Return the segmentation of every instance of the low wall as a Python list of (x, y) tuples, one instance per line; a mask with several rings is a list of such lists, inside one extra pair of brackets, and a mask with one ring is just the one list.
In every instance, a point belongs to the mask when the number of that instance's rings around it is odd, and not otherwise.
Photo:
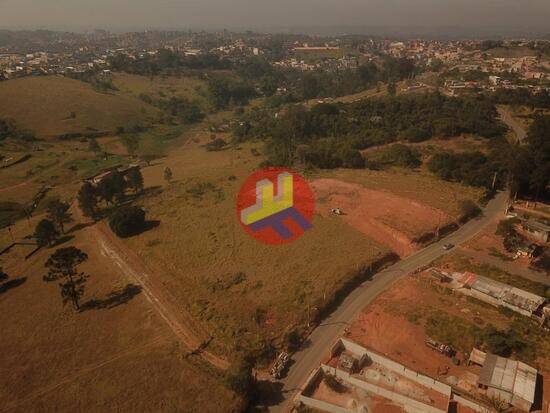
[(460, 404), (470, 408), (475, 411), (479, 413), (490, 413), (493, 411), (489, 409), (484, 407), (473, 401), (467, 399), (456, 394), (452, 394), (452, 400), (454, 400)]
[(401, 364), (368, 350), (361, 346), (355, 343), (345, 339), (341, 339), (343, 346), (349, 351), (361, 357), (366, 354), (371, 360), (413, 381), (438, 392), (446, 396), (450, 397), (451, 393), (451, 386), (435, 380), (429, 377), (407, 368)]
[(447, 408), (443, 410), (436, 408), (394, 392), (375, 385), (356, 378), (344, 371), (326, 365), (322, 365), (321, 368), (325, 371), (341, 379), (347, 383), (354, 386), (365, 390), (370, 393), (375, 394), (399, 404), (403, 406), (408, 413), (447, 413)]
[(351, 410), (322, 401), (301, 395), (299, 395), (298, 400), (305, 405), (319, 410), (326, 411), (332, 413), (356, 413), (356, 410)]

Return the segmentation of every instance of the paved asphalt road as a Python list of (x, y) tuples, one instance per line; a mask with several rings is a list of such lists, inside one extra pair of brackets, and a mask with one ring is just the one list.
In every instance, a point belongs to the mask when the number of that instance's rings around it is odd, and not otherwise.
[(508, 198), (507, 193), (499, 193), (487, 206), (483, 212), (483, 216), (469, 222), (447, 237), (400, 261), (385, 270), (378, 273), (370, 280), (364, 283), (354, 290), (332, 314), (319, 326), (311, 333), (306, 347), (292, 356), (293, 361), (286, 377), (282, 380), (283, 386), (283, 400), (276, 405), (270, 406), (269, 411), (276, 413), (289, 412), (292, 406), (292, 400), (300, 386), (304, 383), (311, 371), (318, 366), (327, 357), (330, 347), (343, 332), (346, 326), (353, 321), (362, 309), (399, 279), (416, 270), (429, 264), (434, 260), (451, 251), (446, 251), (441, 247), (446, 243), (451, 243), (459, 245), (469, 240), (478, 233), (499, 214), (503, 214), (506, 207)]

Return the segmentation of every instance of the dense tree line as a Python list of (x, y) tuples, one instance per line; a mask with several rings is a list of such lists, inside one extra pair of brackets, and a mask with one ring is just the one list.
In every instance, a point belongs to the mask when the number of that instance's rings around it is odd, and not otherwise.
[[(272, 106), (278, 106), (285, 103), (298, 102), (314, 98), (337, 97), (359, 92), (374, 86), (379, 82), (390, 82), (400, 80), (414, 76), (418, 71), (413, 62), (404, 58), (398, 59), (386, 55), (378, 64), (371, 62), (362, 65), (357, 69), (342, 69), (329, 72), (325, 70), (317, 70), (306, 72), (299, 70), (274, 68), (266, 59), (256, 57), (247, 59), (235, 66), (236, 72), (246, 79), (253, 79), (257, 86), (265, 96), (270, 97), (269, 102)], [(275, 94), (279, 88), (286, 90), (283, 94)]]
[(505, 104), (517, 106), (521, 105), (533, 108), (550, 108), (550, 92), (546, 90), (541, 91), (538, 93), (533, 93), (529, 90), (525, 88), (517, 89), (504, 89), (500, 88), (493, 93), (491, 97), (494, 102), (498, 104)]
[(140, 99), (147, 103), (157, 107), (185, 124), (190, 124), (199, 122), (203, 120), (205, 116), (198, 102), (189, 100), (188, 98), (174, 96), (168, 99), (154, 99), (150, 96), (146, 94), (140, 94)]
[[(498, 115), (492, 103), (487, 98), (450, 98), (433, 92), (433, 94), (390, 97), (366, 100), (350, 104), (319, 104), (308, 110), (301, 106), (292, 106), (276, 114), (269, 108), (262, 108), (252, 111), (234, 125), (234, 137), (238, 140), (261, 137), (266, 140), (266, 151), (270, 163), (280, 165), (290, 165), (298, 162), (324, 168), (347, 167), (361, 167), (365, 164), (359, 160), (359, 151), (375, 145), (381, 145), (401, 140), (417, 142), (436, 137), (451, 137), (464, 133), (472, 133), (497, 140), (503, 135), (505, 128), (497, 119)], [(391, 149), (381, 161), (411, 167), (419, 164), (418, 156), (406, 148), (397, 146)]]
[(550, 115), (538, 116), (530, 126), (528, 130), (527, 141), (526, 145), (514, 146), (509, 152), (505, 154), (509, 167), (512, 193), (518, 193), (519, 195), (531, 197), (537, 199), (549, 199), (550, 169)]
[(230, 106), (237, 106), (246, 105), (251, 98), (255, 97), (257, 93), (254, 87), (251, 83), (224, 76), (214, 76), (209, 78), (208, 83), (208, 98), (212, 106), (217, 110), (224, 109)]
[(100, 92), (104, 92), (117, 91), (118, 89), (113, 83), (111, 78), (108, 76), (102, 76), (98, 70), (90, 70), (83, 72), (69, 72), (65, 75), (70, 78), (82, 81), (91, 85), (96, 91)]
[(498, 176), (498, 172), (503, 170), (503, 165), (493, 158), (478, 151), (461, 153), (443, 152), (434, 154), (427, 163), (428, 169), (440, 178), (449, 181), (459, 182), (473, 186), (490, 188), (496, 173), (498, 180), (498, 188), (503, 184), (501, 177)]

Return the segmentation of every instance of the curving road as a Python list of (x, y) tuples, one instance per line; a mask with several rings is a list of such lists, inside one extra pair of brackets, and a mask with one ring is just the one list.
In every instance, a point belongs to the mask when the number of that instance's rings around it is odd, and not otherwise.
[(282, 402), (269, 407), (269, 412), (281, 413), (290, 411), (293, 398), (299, 388), (305, 381), (312, 370), (317, 367), (328, 354), (329, 348), (342, 333), (344, 329), (362, 310), (367, 305), (399, 279), (412, 272), (431, 263), (432, 261), (449, 252), (442, 248), (443, 244), (448, 243), (460, 245), (471, 239), (500, 214), (504, 213), (508, 200), (508, 194), (503, 192), (498, 194), (485, 208), (482, 216), (467, 223), (456, 231), (440, 241), (433, 244), (398, 262), (385, 270), (378, 273), (370, 280), (364, 283), (352, 292), (334, 312), (319, 326), (310, 334), (308, 345), (293, 355), (293, 362), (285, 379), (282, 380), (283, 388)]
[(497, 109), (501, 119), (514, 133), (516, 136), (518, 144), (523, 144), (527, 136), (527, 132), (525, 130), (512, 116), (509, 112), (507, 108), (503, 106), (498, 106)]

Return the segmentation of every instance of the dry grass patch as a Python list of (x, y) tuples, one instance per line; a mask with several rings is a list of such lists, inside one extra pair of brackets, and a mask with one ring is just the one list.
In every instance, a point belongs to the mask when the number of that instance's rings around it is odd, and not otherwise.
[[(37, 136), (46, 138), (69, 133), (87, 133), (97, 131), (113, 131), (119, 126), (124, 126), (149, 123), (158, 116), (158, 110), (136, 98), (128, 96), (118, 92), (102, 93), (96, 92), (90, 84), (60, 76), (48, 76), (46, 77), (28, 77), (0, 83), (0, 118), (13, 118), (19, 127), (33, 131)], [(74, 111), (74, 119), (70, 116)]]
[(191, 144), (169, 157), (167, 161), (144, 170), (147, 185), (162, 185), (162, 170), (166, 164), (173, 170), (175, 182), (167, 186), (162, 194), (145, 202), (149, 217), (161, 221), (160, 227), (126, 241), (153, 269), (179, 301), (207, 326), (214, 338), (212, 345), (220, 352), (229, 353), (238, 346), (252, 347), (259, 340), (280, 338), (286, 330), (308, 323), (308, 316), (313, 320), (316, 308), (329, 301), (334, 292), (362, 266), (389, 251), (346, 225), (336, 217), (324, 218), (315, 215), (312, 229), (298, 240), (288, 245), (274, 246), (260, 244), (246, 233), (237, 222), (235, 209), (236, 195), (243, 182), (261, 160), (250, 153), (251, 145), (245, 145), (238, 151), (230, 149), (218, 152), (207, 152), (198, 144)]
[[(78, 313), (69, 306), (62, 307), (57, 284), (45, 284), (41, 278), (45, 273), (44, 262), (55, 249), (44, 249), (25, 262), (16, 250), (0, 257), (0, 264), (12, 279), (26, 278), (22, 284), (0, 294), (0, 349), (0, 363), (3, 373), (0, 377), (1, 412), (21, 412), (37, 411), (46, 412), (71, 411), (103, 412), (107, 410), (125, 412), (148, 411), (223, 412), (235, 411), (240, 401), (223, 386), (219, 373), (213, 371), (194, 358), (185, 358), (174, 336), (165, 323), (152, 309), (143, 292), (132, 296), (126, 301), (111, 301), (107, 308), (91, 309)], [(79, 268), (89, 274), (83, 303), (92, 299), (103, 300), (132, 283), (103, 254), (85, 229), (76, 234), (76, 238), (63, 246), (74, 245), (88, 253), (90, 259)]]

